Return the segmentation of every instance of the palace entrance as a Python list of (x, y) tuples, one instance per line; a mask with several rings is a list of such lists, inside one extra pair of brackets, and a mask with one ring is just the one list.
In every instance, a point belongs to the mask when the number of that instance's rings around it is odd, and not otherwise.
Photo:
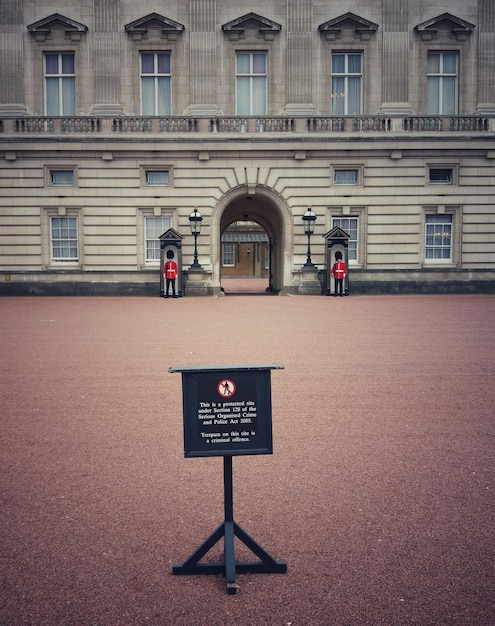
[(232, 191), (223, 198), (215, 212), (213, 227), (218, 225), (217, 238), (218, 244), (217, 253), (214, 257), (214, 281), (217, 273), (219, 286), (226, 293), (259, 293), (276, 294), (283, 290), (284, 284), (284, 261), (292, 245), (287, 233), (291, 231), (291, 222), (288, 211), (278, 195), (268, 189), (256, 187), (254, 193), (249, 193), (246, 186)]

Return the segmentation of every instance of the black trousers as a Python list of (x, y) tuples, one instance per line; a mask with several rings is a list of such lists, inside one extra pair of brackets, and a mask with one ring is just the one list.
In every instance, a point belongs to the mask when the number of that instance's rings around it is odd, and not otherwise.
[(169, 290), (171, 284), (172, 287), (172, 291), (174, 297), (176, 295), (176, 291), (175, 284), (176, 279), (166, 279), (166, 293), (167, 297), (169, 294)]
[(335, 296), (339, 292), (340, 295), (343, 295), (343, 279), (335, 279)]

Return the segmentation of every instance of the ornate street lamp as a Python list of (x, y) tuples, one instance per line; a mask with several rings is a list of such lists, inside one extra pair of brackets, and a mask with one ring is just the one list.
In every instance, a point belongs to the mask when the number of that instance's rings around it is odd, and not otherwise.
[(307, 236), (308, 240), (307, 253), (307, 260), (303, 267), (303, 268), (312, 269), (316, 267), (311, 260), (311, 255), (310, 238), (313, 233), (315, 228), (316, 214), (312, 210), (310, 204), (305, 212), (302, 217), (304, 225), (304, 231)]
[(197, 238), (200, 233), (201, 229), (201, 223), (203, 219), (202, 214), (197, 210), (196, 206), (189, 216), (191, 232), (194, 237), (194, 260), (191, 269), (201, 269), (201, 266), (198, 261), (197, 242)]

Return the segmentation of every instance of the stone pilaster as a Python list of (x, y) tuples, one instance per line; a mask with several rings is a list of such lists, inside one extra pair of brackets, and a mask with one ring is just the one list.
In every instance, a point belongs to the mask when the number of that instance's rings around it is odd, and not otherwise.
[(23, 47), (24, 43), (23, 12), (23, 0), (1, 0), (0, 5), (0, 82), (1, 86), (0, 93), (0, 113), (4, 115), (17, 115), (26, 111), (23, 75), (24, 69)]
[(312, 83), (313, 52), (314, 46), (313, 35), (312, 8), (313, 2), (309, 0), (287, 0), (287, 73), (286, 77), (287, 91), (287, 103), (285, 109), (288, 114), (314, 115), (316, 112), (313, 104)]
[(121, 70), (121, 52), (120, 47), (121, 35), (120, 31), (121, 27), (120, 20), (120, 3), (113, 0), (94, 0), (94, 29), (92, 46), (94, 51), (94, 60), (93, 69), (95, 102), (93, 108), (93, 113), (111, 115), (122, 111), (120, 90)]
[(382, 7), (383, 22), (382, 26), (383, 46), (383, 67), (388, 69), (383, 74), (382, 106), (381, 113), (402, 115), (413, 113), (409, 103), (408, 82), (410, 72), (409, 63), (409, 45), (408, 0), (383, 0)]
[(495, 64), (492, 59), (495, 59), (495, 3), (491, 0), (479, 0), (479, 17), (478, 21), (479, 53), (478, 98), (477, 113), (495, 115)]
[(211, 115), (218, 112), (216, 91), (217, 87), (216, 31), (216, 0), (190, 0), (189, 29), (190, 51), (190, 100), (189, 113)]

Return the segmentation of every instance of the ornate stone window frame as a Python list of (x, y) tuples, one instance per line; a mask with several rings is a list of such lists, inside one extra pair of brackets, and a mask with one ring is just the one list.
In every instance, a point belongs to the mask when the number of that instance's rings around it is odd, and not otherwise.
[[(422, 207), (421, 216), (420, 256), (422, 268), (429, 269), (436, 267), (442, 268), (449, 267), (461, 268), (462, 252), (462, 232), (463, 210), (462, 205), (442, 205), (426, 205)], [(451, 259), (447, 262), (435, 260), (426, 260), (426, 244), (425, 240), (426, 228), (426, 215), (445, 215), (443, 214), (452, 215), (452, 252)]]
[[(41, 261), (43, 270), (79, 270), (83, 269), (84, 263), (84, 234), (82, 226), (82, 209), (79, 207), (56, 206), (58, 207), (45, 207), (41, 209)], [(51, 239), (51, 217), (75, 217), (77, 220), (78, 238), (77, 242), (78, 248), (78, 257), (77, 261), (53, 262), (52, 258)]]
[(353, 218), (357, 217), (359, 226), (358, 235), (358, 249), (357, 260), (349, 263), (353, 268), (366, 269), (366, 246), (368, 226), (368, 210), (367, 206), (359, 206), (341, 205), (339, 206), (329, 206), (327, 213), (327, 224), (326, 228), (329, 230), (333, 228), (333, 218)]
[(473, 73), (466, 68), (472, 68), (475, 63), (474, 48), (468, 44), (468, 39), (477, 26), (449, 13), (444, 13), (438, 16), (414, 26), (414, 32), (419, 36), (421, 44), (419, 48), (417, 78), (412, 92), (417, 94), (417, 102), (412, 106), (420, 114), (424, 114), (427, 109), (427, 100), (426, 96), (427, 84), (427, 66), (428, 52), (456, 52), (458, 56), (458, 112), (473, 110), (476, 105), (475, 89), (470, 89)]
[[(438, 187), (436, 186), (446, 185), (450, 187), (458, 185), (459, 177), (459, 164), (450, 162), (429, 162), (426, 166), (426, 185)], [(452, 180), (448, 182), (442, 182), (440, 181), (436, 182), (431, 180), (431, 170), (452, 170)]]
[(277, 82), (274, 69), (278, 62), (279, 48), (276, 44), (275, 37), (282, 29), (281, 25), (258, 14), (252, 12), (222, 25), (222, 31), (226, 34), (231, 45), (231, 50), (226, 59), (226, 74), (231, 88), (227, 90), (227, 108), (231, 111), (235, 110), (236, 55), (239, 52), (265, 52), (267, 56), (267, 115), (271, 114), (276, 100)]
[(40, 58), (39, 55), (52, 54), (63, 54), (70, 53), (74, 54), (76, 72), (75, 77), (75, 100), (76, 114), (87, 108), (85, 100), (88, 90), (84, 87), (86, 79), (79, 69), (80, 60), (84, 59), (84, 51), (89, 42), (85, 35), (88, 31), (88, 27), (59, 13), (55, 13), (27, 26), (28, 31), (34, 41), (39, 45), (28, 46), (26, 53), (31, 56), (31, 60), (28, 79), (33, 84), (27, 95), (27, 107), (38, 114), (43, 115), (45, 94), (44, 58)]
[(161, 52), (170, 54), (172, 90), (172, 99), (171, 106), (172, 114), (178, 105), (174, 87), (174, 73), (177, 55), (180, 48), (180, 37), (185, 31), (184, 25), (154, 12), (127, 24), (123, 26), (135, 45), (130, 49), (131, 60), (131, 74), (132, 78), (130, 90), (130, 97), (136, 111), (140, 111), (141, 93), (141, 82), (140, 73), (141, 53), (154, 53)]
[(317, 108), (321, 111), (331, 113), (332, 81), (332, 53), (362, 53), (362, 105), (363, 115), (369, 108), (370, 102), (373, 98), (371, 93), (372, 89), (371, 78), (373, 74), (371, 64), (374, 48), (377, 44), (376, 35), (379, 25), (348, 11), (344, 14), (320, 24), (318, 29), (324, 41), (321, 62), (324, 85)]
[(170, 218), (171, 228), (177, 229), (178, 223), (177, 209), (168, 207), (157, 206), (153, 207), (140, 207), (138, 210), (136, 229), (137, 245), (138, 270), (155, 270), (160, 267), (160, 261), (153, 262), (146, 259), (145, 240), (145, 218), (159, 217)]
[[(152, 164), (140, 163), (140, 186), (147, 189), (165, 188), (169, 188), (173, 186), (173, 165), (169, 164)], [(168, 171), (169, 177), (168, 184), (147, 184), (147, 172), (151, 171)]]

